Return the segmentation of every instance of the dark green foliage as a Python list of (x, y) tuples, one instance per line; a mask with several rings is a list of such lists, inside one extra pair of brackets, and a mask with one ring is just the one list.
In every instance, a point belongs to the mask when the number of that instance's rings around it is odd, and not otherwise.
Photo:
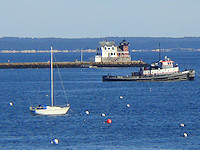
[(61, 50), (65, 50), (86, 49), (95, 49), (97, 48), (100, 41), (103, 41), (107, 39), (111, 41), (115, 40), (116, 45), (120, 45), (119, 44), (123, 39), (127, 39), (125, 40), (130, 43), (130, 48), (128, 49), (135, 49), (137, 50), (142, 49), (149, 50), (156, 49), (158, 48), (158, 44), (160, 41), (161, 45), (161, 49), (175, 49), (186, 48), (199, 49), (200, 47), (200, 37), (186, 37), (180, 38), (152, 37), (116, 37), (94, 38), (80, 38), (76, 39), (62, 38), (29, 38), (7, 37), (2, 37), (4, 38), (0, 38), (0, 50), (33, 50), (31, 49), (38, 50), (48, 50), (53, 45), (54, 49)]

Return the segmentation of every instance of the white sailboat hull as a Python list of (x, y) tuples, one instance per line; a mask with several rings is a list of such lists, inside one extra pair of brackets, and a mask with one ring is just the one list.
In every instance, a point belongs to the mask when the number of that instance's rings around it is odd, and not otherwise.
[(36, 115), (65, 115), (68, 111), (70, 107), (69, 106), (65, 107), (51, 106), (47, 106), (45, 107), (30, 107), (31, 112), (35, 114)]

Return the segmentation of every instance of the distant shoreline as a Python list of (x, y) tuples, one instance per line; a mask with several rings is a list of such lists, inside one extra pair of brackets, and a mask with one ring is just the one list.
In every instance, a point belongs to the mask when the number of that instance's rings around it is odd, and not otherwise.
[[(49, 53), (52, 51), (48, 50), (1, 50), (0, 53)], [(84, 53), (93, 53), (97, 51), (95, 50), (87, 49), (89, 50), (53, 50), (54, 53), (70, 53), (71, 52), (76, 53), (80, 53), (82, 51)]]
[[(1, 50), (0, 53), (50, 53), (50, 50)], [(161, 52), (196, 52), (196, 51), (200, 52), (200, 49), (186, 48), (181, 48), (177, 49), (173, 48), (175, 49), (161, 49)], [(54, 50), (54, 53), (82, 53), (80, 52), (85, 53), (95, 53), (96, 51), (97, 50), (88, 49), (86, 50)], [(151, 50), (130, 50), (130, 52), (157, 52), (160, 50), (158, 49), (155, 49)]]

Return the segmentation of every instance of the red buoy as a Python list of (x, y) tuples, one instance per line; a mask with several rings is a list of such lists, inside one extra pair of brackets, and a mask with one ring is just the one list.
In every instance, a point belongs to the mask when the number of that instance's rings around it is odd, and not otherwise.
[(111, 119), (107, 119), (107, 121), (106, 122), (110, 124), (111, 122), (112, 124), (112, 120)]

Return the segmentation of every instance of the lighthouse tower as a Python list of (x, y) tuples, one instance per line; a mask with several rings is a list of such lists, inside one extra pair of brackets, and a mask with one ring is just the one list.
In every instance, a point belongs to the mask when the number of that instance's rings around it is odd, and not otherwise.
[(127, 42), (126, 42), (125, 38), (120, 44), (119, 47), (122, 51), (123, 57), (128, 57), (129, 55), (129, 45), (131, 45)]

